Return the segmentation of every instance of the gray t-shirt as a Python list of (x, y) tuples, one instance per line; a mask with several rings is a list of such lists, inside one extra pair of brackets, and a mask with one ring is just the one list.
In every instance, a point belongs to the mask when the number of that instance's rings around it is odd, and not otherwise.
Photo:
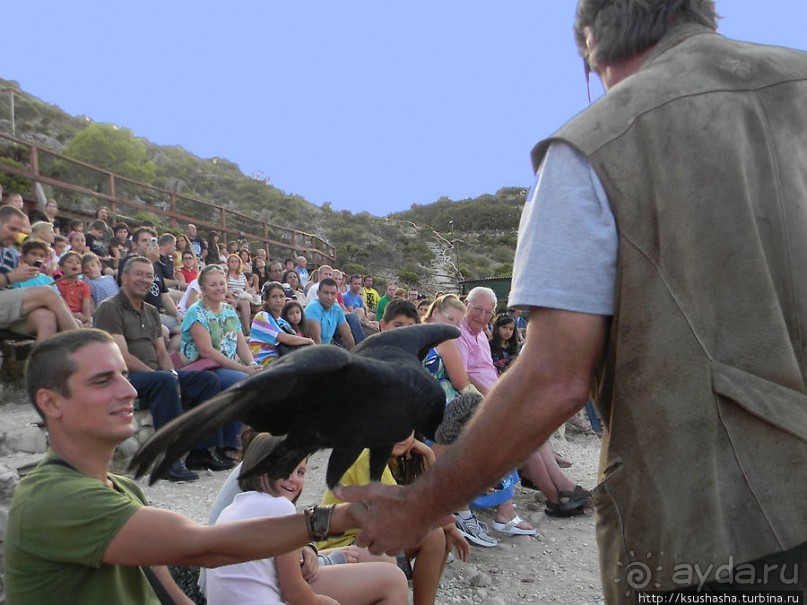
[(538, 306), (599, 315), (611, 315), (613, 311), (618, 239), (615, 220), (605, 191), (597, 175), (586, 159), (567, 143), (552, 142), (537, 174), (536, 181), (529, 194), (521, 217), (509, 304), (521, 307)]

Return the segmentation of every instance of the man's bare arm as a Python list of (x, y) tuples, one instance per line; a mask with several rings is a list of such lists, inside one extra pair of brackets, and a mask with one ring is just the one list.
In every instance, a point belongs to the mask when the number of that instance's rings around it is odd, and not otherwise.
[(175, 369), (169, 353), (162, 337), (160, 337), (154, 340), (158, 366), (161, 370), (170, 371)]
[(321, 325), (319, 321), (311, 319), (307, 319), (305, 322), (307, 331), (311, 336), (312, 340), (317, 344), (321, 344)]
[(337, 329), (341, 337), (342, 342), (347, 350), (352, 350), (355, 346), (355, 341), (352, 334), (350, 327), (346, 321), (339, 325)]
[[(303, 514), (282, 517), (262, 518), (212, 526), (197, 524), (180, 514), (171, 511), (145, 506), (137, 511), (121, 529), (110, 543), (103, 556), (104, 563), (115, 565), (179, 565), (216, 567), (248, 560), (268, 558), (300, 548), (311, 540)], [(359, 525), (354, 514), (363, 510), (362, 505), (352, 505), (350, 512), (346, 505), (336, 507), (330, 519), (330, 533), (339, 533)]]

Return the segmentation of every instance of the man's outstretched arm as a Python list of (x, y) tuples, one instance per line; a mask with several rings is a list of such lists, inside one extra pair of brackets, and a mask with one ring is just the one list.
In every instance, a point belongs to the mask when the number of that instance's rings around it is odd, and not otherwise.
[(537, 307), (531, 311), (527, 342), (517, 361), (496, 384), (458, 441), (416, 482), (408, 487), (386, 487), (379, 484), (361, 487), (337, 488), (336, 497), (350, 501), (360, 500), (369, 505), (368, 517), (356, 543), (361, 546), (368, 546), (373, 554), (397, 552), (422, 538), (434, 522), (471, 500), (517, 466), (549, 438), (553, 431), (583, 406), (589, 395), (591, 380), (601, 356), (605, 339), (606, 317)]
[[(250, 560), (268, 558), (300, 548), (312, 539), (303, 514), (282, 517), (258, 518), (211, 526), (200, 525), (176, 512), (145, 506), (132, 515), (108, 545), (103, 556), (104, 563), (115, 565), (180, 565), (214, 567)], [(359, 505), (338, 505), (330, 518), (329, 529), (333, 535), (361, 525), (359, 517), (365, 510)]]

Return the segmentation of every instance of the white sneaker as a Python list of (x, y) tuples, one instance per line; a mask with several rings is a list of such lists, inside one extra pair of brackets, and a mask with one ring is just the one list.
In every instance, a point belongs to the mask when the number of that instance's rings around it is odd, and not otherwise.
[(487, 531), (487, 526), (482, 522), (478, 521), (475, 515), (468, 519), (464, 519), (455, 513), (455, 524), (459, 531), (466, 539), (470, 543), (477, 546), (489, 548), (494, 547), (498, 545), (498, 540), (489, 535)]

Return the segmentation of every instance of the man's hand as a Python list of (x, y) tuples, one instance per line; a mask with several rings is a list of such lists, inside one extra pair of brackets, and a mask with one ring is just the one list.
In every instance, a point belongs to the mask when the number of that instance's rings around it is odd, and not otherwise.
[(341, 486), (334, 489), (335, 497), (348, 502), (361, 502), (368, 508), (360, 522), (363, 528), (356, 541), (356, 546), (365, 547), (374, 555), (386, 554), (394, 555), (407, 548), (416, 546), (433, 527), (427, 517), (418, 514), (414, 505), (408, 501), (408, 488), (400, 486), (389, 486), (376, 483), (364, 486)]

